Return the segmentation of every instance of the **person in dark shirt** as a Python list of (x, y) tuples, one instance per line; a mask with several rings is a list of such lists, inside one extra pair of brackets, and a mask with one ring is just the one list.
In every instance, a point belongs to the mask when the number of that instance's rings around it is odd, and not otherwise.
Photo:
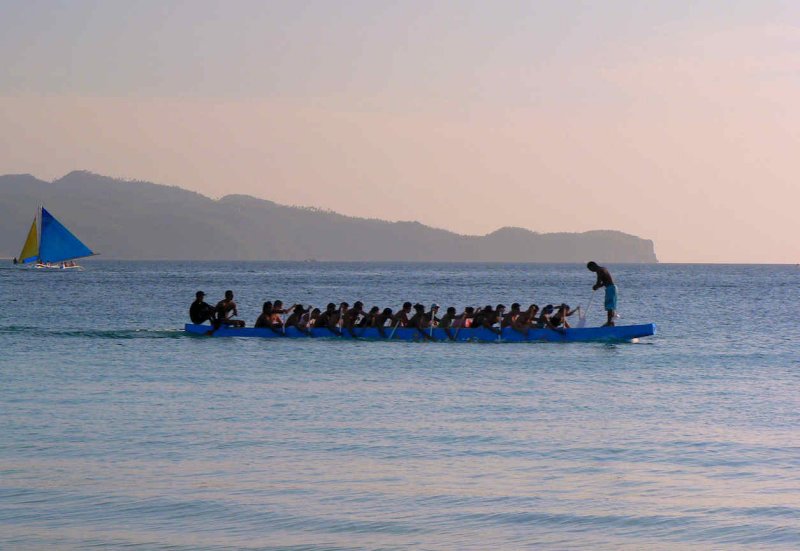
[(313, 308), (310, 312), (302, 316), (298, 325), (299, 329), (308, 331), (308, 336), (313, 336), (311, 329), (317, 326), (318, 321), (321, 315), (321, 312), (319, 308)]
[(415, 312), (408, 321), (407, 327), (411, 327), (417, 330), (426, 340), (430, 340), (432, 338), (425, 332), (425, 307), (421, 304), (418, 303), (413, 306)]
[(570, 328), (567, 318), (578, 312), (580, 307), (570, 311), (569, 305), (562, 303), (558, 308), (555, 313), (550, 318), (550, 323), (555, 329), (562, 326), (565, 328)]
[(439, 327), (443, 329), (445, 333), (450, 340), (454, 340), (454, 335), (452, 330), (454, 322), (456, 319), (456, 308), (451, 306), (446, 309), (446, 313), (439, 321)]
[(425, 312), (422, 304), (418, 303), (413, 306), (414, 314), (408, 320), (407, 326), (417, 328), (421, 330)]
[(440, 319), (436, 315), (439, 311), (440, 307), (437, 303), (433, 303), (430, 308), (429, 312), (423, 315), (423, 320), (422, 327), (427, 328), (429, 331), (432, 326), (435, 327), (439, 325)]
[(190, 307), (189, 314), (192, 323), (197, 324), (201, 324), (207, 321), (214, 322), (215, 318), (215, 309), (204, 301), (204, 297), (205, 295), (203, 291), (197, 291), (195, 300)]
[(593, 287), (593, 291), (603, 287), (605, 288), (605, 295), (604, 306), (607, 312), (607, 323), (603, 326), (615, 326), (614, 319), (616, 314), (617, 304), (617, 288), (608, 269), (597, 264), (593, 261), (589, 261), (586, 268), (595, 273), (597, 277), (596, 282)]
[(517, 317), (521, 314), (521, 305), (518, 303), (513, 303), (509, 312), (503, 315), (502, 319), (501, 328), (512, 326)]
[(553, 315), (555, 310), (553, 304), (548, 304), (542, 308), (539, 314), (537, 321), (537, 327), (542, 328), (553, 328), (549, 318)]
[(377, 328), (382, 338), (387, 338), (387, 333), (386, 335), (385, 329), (387, 322), (392, 323), (394, 318), (393, 311), (391, 308), (386, 308), (375, 318), (373, 326)]
[(284, 328), (294, 327), (306, 335), (310, 336), (310, 333), (303, 322), (304, 317), (309, 313), (309, 310), (304, 308), (302, 305), (295, 305), (292, 309), (285, 322)]
[(505, 307), (502, 305), (498, 305), (497, 309), (493, 309), (491, 305), (488, 305), (476, 313), (471, 327), (479, 328), (480, 327), (485, 328), (499, 335), (502, 329), (495, 328), (492, 326), (500, 320)]
[(405, 327), (409, 325), (409, 315), (412, 309), (412, 302), (404, 302), (402, 308), (394, 316), (392, 322), (392, 327)]
[(493, 313), (492, 305), (487, 305), (483, 308), (478, 308), (474, 315), (471, 327), (477, 328), (479, 327), (483, 327), (485, 318)]
[(342, 328), (347, 330), (351, 337), (355, 338), (356, 335), (354, 330), (358, 322), (358, 318), (363, 314), (363, 303), (360, 301), (356, 301), (351, 309), (343, 309)]
[(380, 315), (380, 308), (377, 306), (373, 306), (362, 318), (358, 323), (358, 327), (375, 327), (376, 318)]
[(516, 331), (526, 336), (527, 336), (530, 329), (537, 326), (537, 317), (539, 310), (539, 306), (533, 303), (526, 311), (519, 314), (512, 322), (512, 328)]
[(338, 336), (341, 336), (341, 332), (337, 329), (337, 323), (339, 318), (339, 314), (334, 303), (329, 303), (326, 308), (326, 309), (319, 317), (314, 327), (322, 328), (326, 328), (331, 332)]

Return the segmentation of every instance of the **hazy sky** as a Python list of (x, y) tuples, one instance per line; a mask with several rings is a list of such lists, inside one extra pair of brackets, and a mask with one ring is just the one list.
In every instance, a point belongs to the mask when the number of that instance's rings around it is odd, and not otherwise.
[(0, 173), (29, 173), (50, 180), (74, 169), (177, 185), (215, 197), (242, 192), (284, 203), (328, 208), (351, 215), (418, 221), (464, 233), (482, 234), (509, 224), (543, 232), (616, 229), (655, 240), (658, 257), (667, 262), (800, 262), (800, 2), (732, 1), (555, 1), (551, 2), (339, 1), (0, 1)]

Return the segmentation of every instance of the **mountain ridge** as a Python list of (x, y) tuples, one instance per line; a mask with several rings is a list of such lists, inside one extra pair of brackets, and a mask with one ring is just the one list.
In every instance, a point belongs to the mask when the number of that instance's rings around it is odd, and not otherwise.
[(29, 174), (0, 175), (0, 255), (13, 256), (18, 253), (36, 206), (43, 204), (89, 246), (107, 258), (141, 260), (256, 260), (429, 261), (584, 262), (589, 259), (605, 262), (658, 263), (652, 241), (614, 230), (595, 230), (579, 233), (567, 232), (541, 233), (525, 228), (506, 226), (484, 235), (464, 235), (412, 221), (391, 221), (350, 216), (324, 209), (282, 205), (269, 200), (242, 194), (230, 194), (214, 199), (184, 188), (143, 181), (112, 178), (85, 171), (73, 171), (48, 183)]

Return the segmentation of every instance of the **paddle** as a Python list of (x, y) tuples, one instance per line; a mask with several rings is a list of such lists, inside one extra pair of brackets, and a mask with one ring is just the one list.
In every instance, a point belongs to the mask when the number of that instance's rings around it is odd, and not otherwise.
[[(431, 312), (430, 329), (429, 335), (430, 339), (433, 339), (434, 324), (435, 316), (434, 308), (431, 308)], [(435, 309), (437, 313), (438, 311), (438, 307)]]
[(594, 297), (597, 290), (593, 290), (593, 292), (588, 303), (587, 307), (585, 311), (581, 310), (579, 317), (578, 328), (584, 328), (586, 325), (586, 317), (588, 313), (592, 303)]
[(390, 340), (392, 339), (395, 332), (397, 328), (400, 324), (400, 320), (399, 318), (397, 322), (393, 327), (388, 338)]
[(304, 315), (306, 316), (306, 320), (305, 329), (308, 337), (313, 337), (313, 326), (311, 323), (311, 313), (313, 309), (313, 305), (309, 304), (307, 312)]

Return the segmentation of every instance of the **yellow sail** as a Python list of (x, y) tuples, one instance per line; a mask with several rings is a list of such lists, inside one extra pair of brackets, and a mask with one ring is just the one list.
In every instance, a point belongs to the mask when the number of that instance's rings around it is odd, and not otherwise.
[(36, 223), (36, 217), (33, 222), (22, 250), (19, 257), (19, 263), (26, 263), (37, 260), (39, 253), (39, 247)]

